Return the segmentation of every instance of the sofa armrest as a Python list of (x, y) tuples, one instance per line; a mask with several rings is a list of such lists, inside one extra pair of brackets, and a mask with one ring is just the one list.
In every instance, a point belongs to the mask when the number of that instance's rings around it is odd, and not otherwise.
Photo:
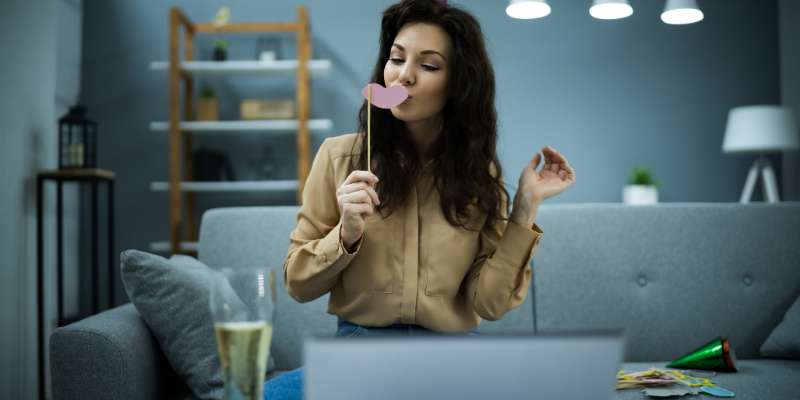
[(165, 359), (155, 338), (132, 304), (128, 304), (101, 313), (55, 330), (50, 338), (50, 360), (53, 398), (57, 400), (98, 398), (135, 400), (167, 398), (180, 391), (185, 391), (185, 387)]

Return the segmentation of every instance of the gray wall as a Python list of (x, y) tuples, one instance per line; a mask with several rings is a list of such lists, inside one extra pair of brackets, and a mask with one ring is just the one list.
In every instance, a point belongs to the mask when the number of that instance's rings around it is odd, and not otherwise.
[[(519, 171), (537, 149), (550, 144), (566, 154), (578, 173), (578, 185), (551, 202), (620, 202), (622, 186), (632, 167), (642, 164), (652, 168), (663, 201), (737, 201), (752, 158), (722, 154), (721, 145), (728, 109), (739, 105), (780, 102), (777, 1), (711, 0), (700, 2), (707, 17), (702, 23), (681, 27), (664, 25), (659, 18), (663, 1), (632, 1), (636, 14), (622, 21), (597, 21), (588, 16), (588, 1), (553, 1), (553, 15), (539, 21), (516, 21), (504, 15), (504, 1), (454, 1), (471, 11), (482, 23), (496, 70), (501, 131), (500, 154), (509, 182), (515, 184)], [(149, 121), (167, 119), (167, 80), (165, 74), (149, 71), (148, 62), (167, 58), (167, 16), (169, 5), (177, 4), (195, 21), (210, 20), (221, 3), (207, 0), (160, 2), (85, 2), (83, 98), (100, 125), (100, 165), (117, 173), (118, 248), (147, 248), (149, 241), (167, 239), (167, 195), (148, 191), (149, 181), (167, 179), (167, 135), (147, 131)], [(376, 57), (379, 14), (391, 1), (338, 1), (308, 0), (314, 43), (314, 56), (333, 59), (334, 67), (330, 77), (317, 79), (313, 86), (312, 116), (333, 118), (335, 125), (331, 135), (354, 131), (360, 90)], [(274, 146), (280, 170), (275, 176), (294, 176), (293, 139), (290, 135), (266, 139), (248, 135), (200, 140), (200, 145), (230, 150), (238, 176), (246, 178), (254, 174), (249, 168), (266, 146)], [(298, 1), (264, 2), (230, 1), (233, 21), (294, 20)], [(286, 80), (236, 78), (208, 82), (225, 95), (292, 95)], [(293, 196), (237, 196), (205, 195), (200, 200), (200, 206), (266, 204), (293, 200)], [(231, 46), (232, 58), (252, 57), (254, 41), (243, 36)], [(223, 105), (223, 118), (233, 118), (236, 102)], [(207, 57), (208, 39), (197, 50)], [(780, 160), (775, 163), (780, 177)]]
[[(68, 112), (69, 108), (76, 103), (80, 93), (82, 12), (82, 0), (58, 0), (57, 5), (57, 30), (56, 45), (55, 112), (54, 121)], [(85, 313), (89, 311), (89, 295), (79, 296), (79, 293), (88, 293), (90, 284), (87, 273), (88, 262), (82, 262), (80, 244), (87, 241), (80, 238), (80, 228), (82, 224), (81, 216), (90, 214), (81, 212), (79, 204), (80, 188), (75, 182), (64, 185), (64, 283), (65, 287), (64, 310), (66, 315), (70, 316), (80, 312)], [(48, 199), (53, 198), (54, 184), (50, 182), (48, 190)], [(47, 240), (55, 240), (55, 237), (48, 237)], [(57, 165), (57, 158), (52, 162)], [(83, 190), (87, 191), (84, 184)]]
[[(779, 4), (780, 10), (780, 38), (781, 60), (781, 91), (783, 103), (794, 110), (796, 117), (800, 123), (800, 3), (795, 0), (781, 0)], [(788, 152), (783, 155), (783, 166), (784, 172), (782, 200), (800, 200), (800, 154), (796, 152)]]
[(0, 137), (3, 153), (0, 159), (0, 177), (3, 183), (3, 194), (0, 199), (0, 254), (4, 254), (0, 276), (0, 352), (0, 396), (7, 398), (24, 398), (36, 393), (36, 380), (35, 345), (36, 341), (35, 296), (35, 197), (33, 176), (40, 167), (51, 166), (54, 155), (53, 125), (55, 90), (54, 80), (56, 27), (56, 7), (54, 2), (41, 0), (33, 1), (13, 0), (5, 3), (0, 18), (0, 54), (4, 54), (3, 72), (0, 76), (0, 85), (8, 95), (2, 97), (0, 109)]
[[(56, 119), (77, 99), (80, 86), (81, 0), (37, 1), (13, 0), (5, 3), (0, 18), (0, 54), (4, 55), (0, 85), (6, 93), (0, 106), (0, 180), (4, 183), (0, 201), (0, 254), (4, 255), (0, 275), (0, 381), (0, 397), (11, 399), (37, 398), (36, 274), (36, 223), (35, 174), (40, 170), (57, 168), (56, 152), (57, 146)], [(69, 315), (78, 310), (78, 233), (77, 190), (68, 187), (65, 192), (65, 310)], [(55, 244), (54, 223), (55, 190), (51, 187), (46, 192), (45, 234), (48, 241), (45, 251), (48, 268), (45, 275), (46, 289), (45, 302), (50, 311), (55, 309), (53, 269)], [(54, 312), (46, 314), (46, 333), (50, 332), (55, 323)]]

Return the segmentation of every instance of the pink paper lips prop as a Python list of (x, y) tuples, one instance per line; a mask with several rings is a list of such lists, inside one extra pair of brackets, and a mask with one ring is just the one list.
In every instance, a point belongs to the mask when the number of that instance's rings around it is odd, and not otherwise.
[(385, 109), (389, 109), (398, 105), (407, 99), (409, 95), (406, 89), (402, 86), (395, 86), (386, 88), (377, 83), (370, 83), (362, 89), (362, 94), (365, 99), (369, 99), (369, 87), (372, 86), (372, 99), (371, 103), (377, 107)]

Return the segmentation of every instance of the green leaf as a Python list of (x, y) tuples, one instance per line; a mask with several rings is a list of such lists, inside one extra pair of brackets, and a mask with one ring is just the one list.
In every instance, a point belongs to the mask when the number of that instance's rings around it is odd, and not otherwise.
[(646, 185), (657, 186), (656, 182), (653, 180), (652, 175), (649, 169), (645, 167), (635, 167), (631, 173), (628, 180), (628, 184), (635, 185)]

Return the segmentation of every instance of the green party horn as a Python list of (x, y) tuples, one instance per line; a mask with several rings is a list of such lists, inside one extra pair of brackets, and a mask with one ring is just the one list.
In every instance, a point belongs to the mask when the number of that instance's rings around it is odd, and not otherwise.
[(733, 372), (737, 371), (735, 364), (736, 360), (735, 353), (729, 342), (726, 338), (719, 337), (706, 344), (703, 345), (667, 365), (667, 368), (710, 370), (724, 372)]

